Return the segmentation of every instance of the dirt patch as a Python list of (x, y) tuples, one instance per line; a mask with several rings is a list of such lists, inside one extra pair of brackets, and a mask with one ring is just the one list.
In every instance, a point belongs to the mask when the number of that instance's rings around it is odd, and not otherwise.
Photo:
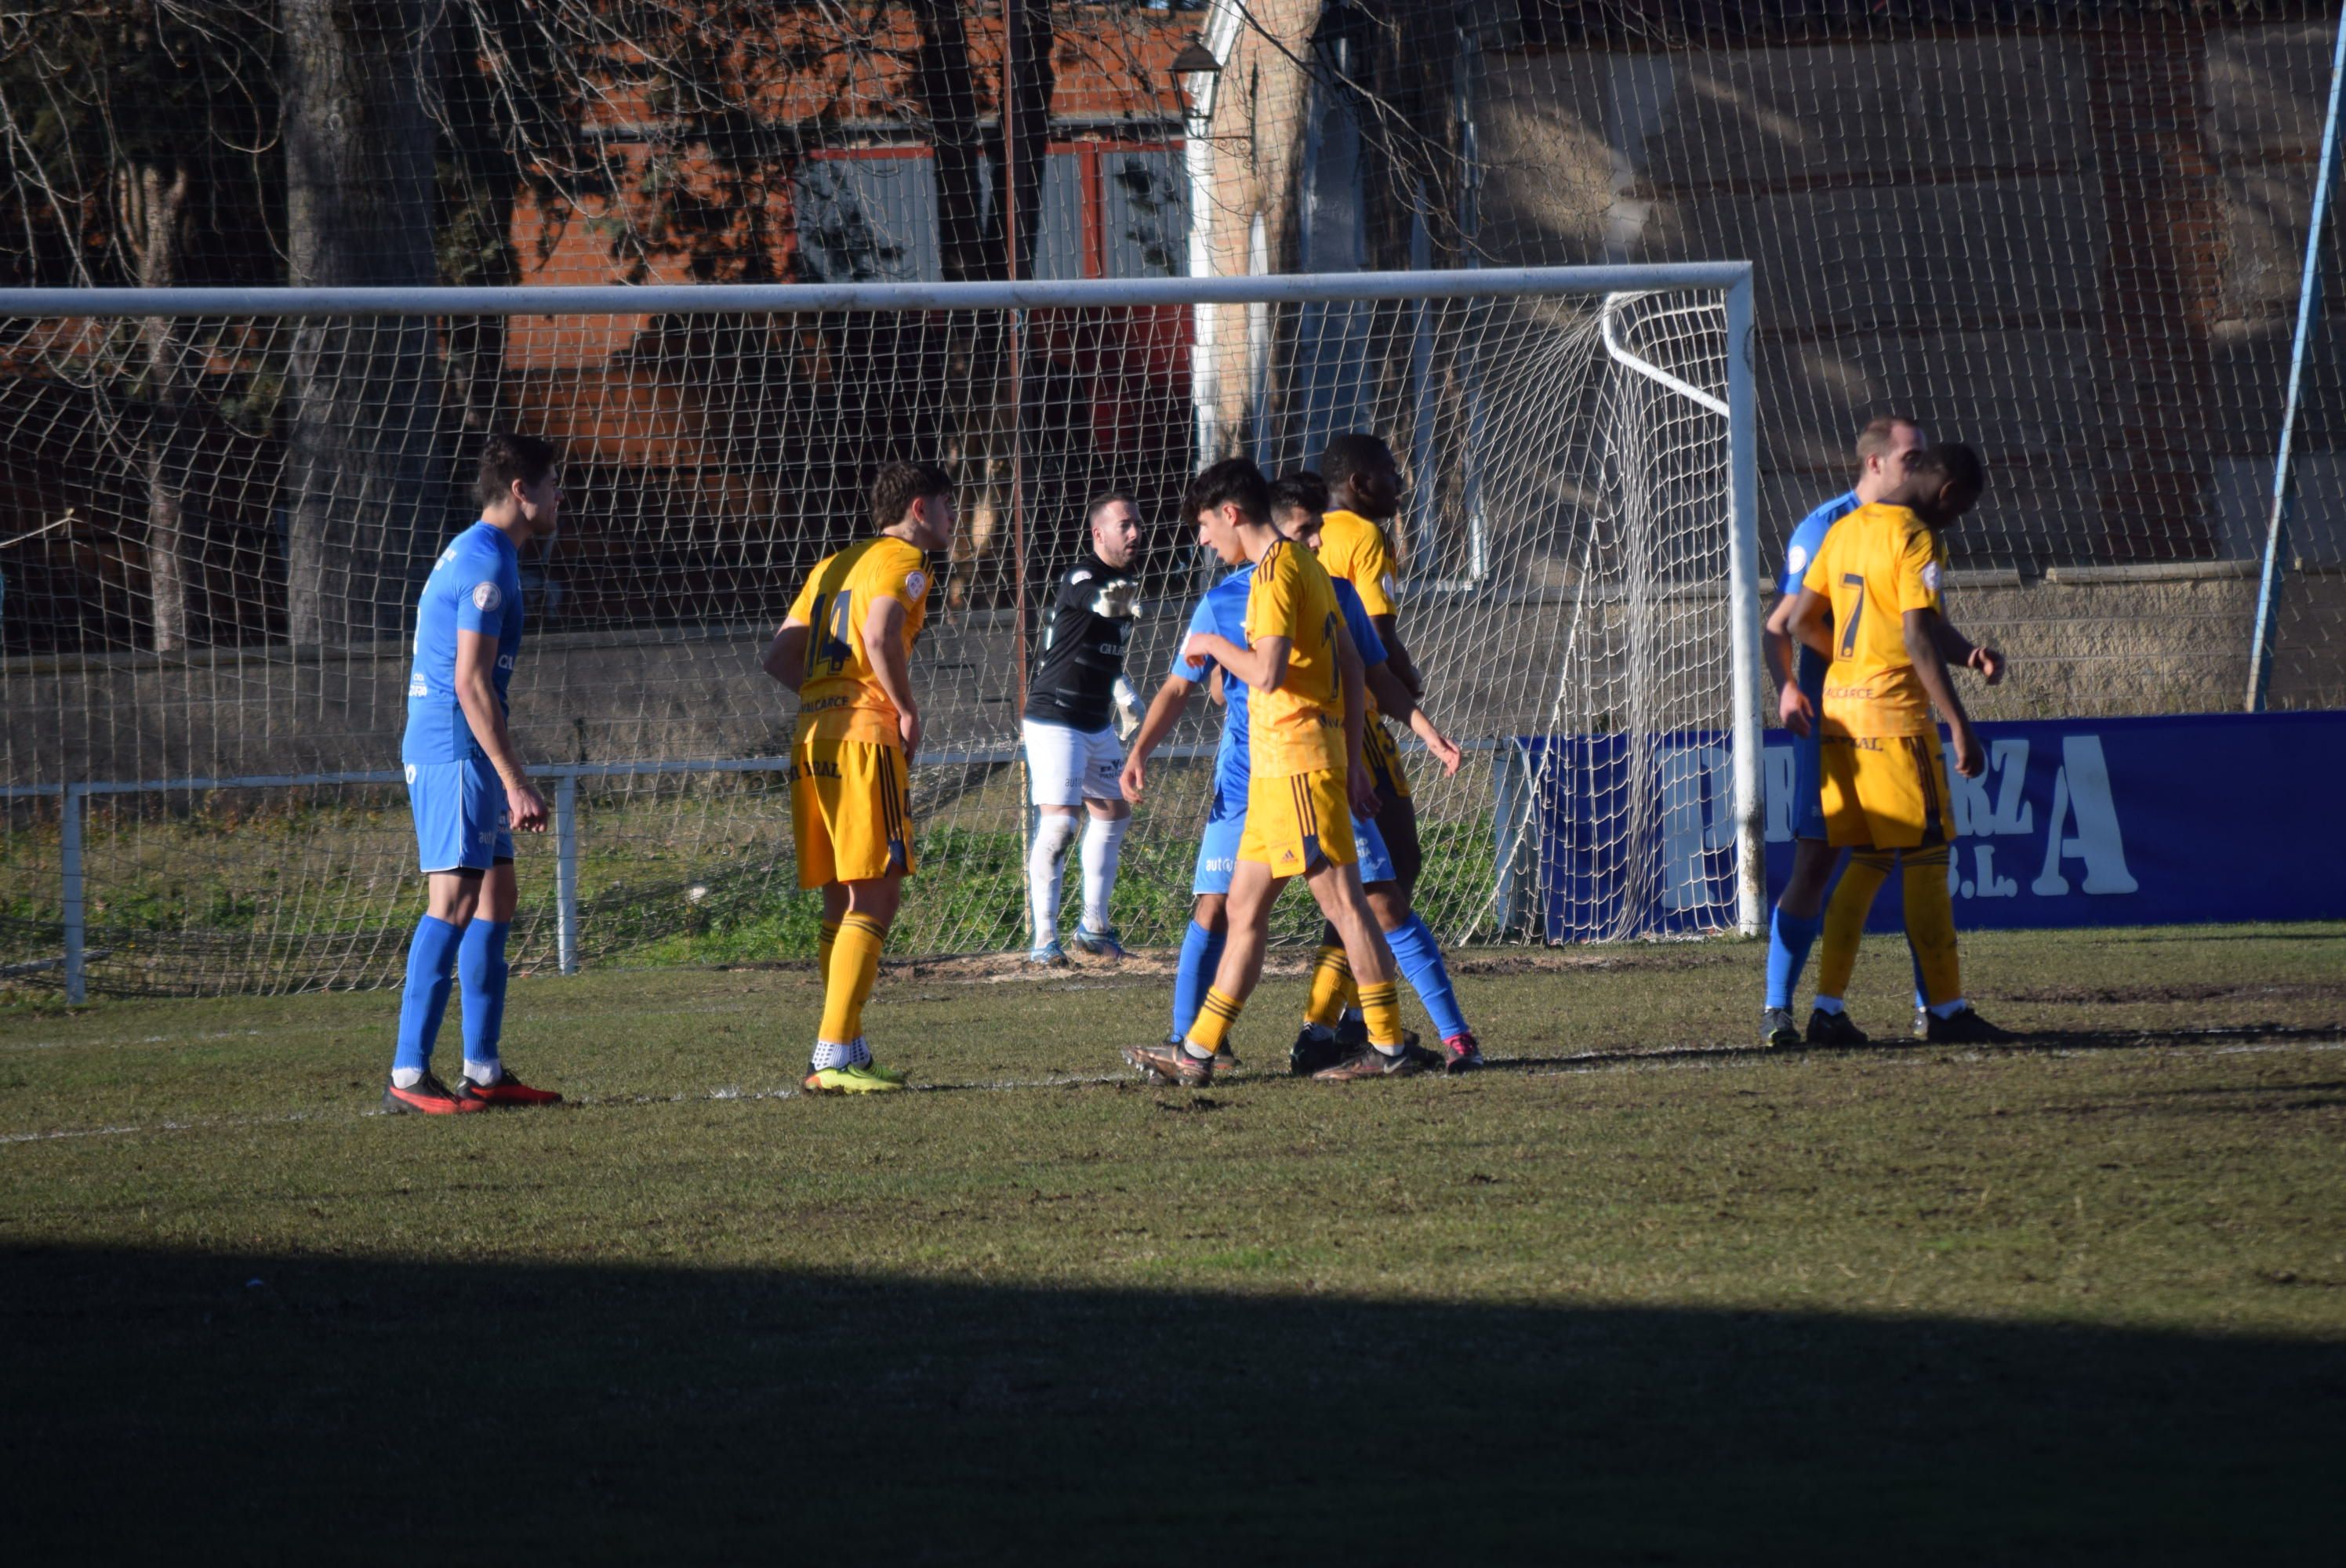
[(2346, 1005), (2346, 983), (2332, 983), (2306, 982), (2266, 984), (2208, 983), (2151, 983), (2123, 988), (2057, 985), (2006, 993), (2005, 1000), (2053, 1005), (2090, 1005), (2104, 1006), (2156, 1003), (2200, 1003), (2221, 1001), (2247, 1003), (2283, 1002), (2334, 1001)]

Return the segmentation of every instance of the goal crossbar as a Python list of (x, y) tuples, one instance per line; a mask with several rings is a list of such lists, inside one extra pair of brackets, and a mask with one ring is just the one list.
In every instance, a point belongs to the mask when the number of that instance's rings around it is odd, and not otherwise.
[(0, 289), (0, 317), (177, 318), (227, 315), (374, 317), (880, 311), (919, 310), (1019, 310), (1484, 298), (1547, 294), (1598, 295), (1668, 289), (1749, 290), (1753, 273), (1750, 261), (1640, 265), (953, 283), (613, 285), (524, 287), (76, 289)]
[[(1723, 770), (1732, 778), (1729, 823), (1711, 814), (1700, 835), (1705, 854), (1728, 846), (1709, 835), (1724, 826), (1732, 840), (1735, 925), (1747, 935), (1761, 931), (1764, 912), (1764, 825), (1756, 414), (1753, 345), (1754, 268), (1749, 260), (1668, 264), (965, 283), (649, 285), (474, 288), (0, 289), (0, 316), (29, 320), (126, 322), (205, 319), (420, 321), (488, 318), (689, 318), (993, 312), (1018, 321), (1025, 311), (1194, 311), (1196, 333), (1182, 361), (1203, 432), (1213, 378), (1208, 353), (1247, 360), (1245, 397), (1264, 400), (1261, 307), (1279, 313), (1284, 331), (1312, 346), (1287, 349), (1300, 364), (1316, 353), (1326, 361), (1313, 374), (1343, 373), (1350, 321), (1345, 306), (1380, 306), (1374, 320), (1401, 319), (1367, 331), (1419, 334), (1413, 361), (1418, 423), (1451, 421), (1447, 440), (1477, 456), (1530, 439), (1549, 463), (1564, 463), (1573, 421), (1600, 405), (1545, 407), (1521, 396), (1527, 374), (1565, 400), (1583, 394), (1538, 377), (1536, 354), (1502, 361), (1486, 384), (1512, 389), (1517, 402), (1493, 412), (1482, 370), (1456, 379), (1444, 392), (1456, 406), (1433, 407), (1427, 380), (1433, 332), (1474, 331), (1505, 300), (1583, 302), (1589, 312), (1532, 311), (1517, 322), (1535, 331), (1576, 316), (1583, 345), (1646, 385), (1645, 400), (1604, 402), (1608, 458), (1553, 476), (1556, 495), (1628, 494), (1619, 512), (1586, 513), (1593, 549), (1598, 515), (1647, 549), (1690, 513), (1698, 514), (1716, 554), (1688, 577), (1652, 553), (1617, 578), (1575, 578), (1574, 613), (1610, 606), (1590, 622), (1608, 639), (1635, 638), (1688, 589), (1726, 593), (1724, 623), (1711, 612), (1687, 625), (1685, 648), (1707, 650), (1644, 661), (1633, 675), (1606, 673), (1614, 686), (1576, 722), (1595, 732), (1616, 728), (1608, 705), (1622, 702), (1648, 719), (1683, 699), (1689, 667), (1728, 674), (1726, 769), (1709, 763), (1708, 784), (1688, 785), (1679, 762), (1672, 796), (1633, 810), (1605, 805), (1613, 828), (1663, 842), (1662, 815), (1680, 822), (1687, 789), (1701, 791), (1716, 811)], [(559, 952), (563, 970), (577, 964), (576, 793), (580, 780), (774, 769), (777, 759), (733, 757), (539, 766), (530, 771), (560, 786)], [(253, 775), (196, 773), (158, 780), (136, 778), (7, 788), (5, 796), (62, 793), (68, 978), (78, 993), (82, 976), (81, 802), (87, 797), (213, 786), (308, 784), (312, 777), (257, 770)], [(1483, 550), (1484, 475), (1472, 467), (1452, 504), (1470, 523), (1474, 551)], [(1666, 321), (1673, 332), (1698, 319), (1709, 358), (1698, 372), (1670, 344), (1688, 340), (1637, 336)], [(924, 762), (1000, 761), (1010, 754), (975, 733)], [(1551, 493), (1519, 485), (1487, 504), (1510, 520), (1547, 503)], [(316, 780), (376, 786), (392, 780), (378, 769), (321, 772)], [(1216, 343), (1219, 307), (1245, 307), (1241, 334)], [(1634, 484), (1612, 466), (1626, 451), (1646, 464)], [(1712, 297), (1706, 306), (1670, 306), (1661, 295), (1699, 291)], [(1261, 437), (1198, 436), (1200, 453)], [(1280, 393), (1308, 402), (1318, 383), (1300, 382)], [(1484, 585), (1483, 555), (1473, 555), (1469, 582)], [(1576, 654), (1569, 642), (1563, 657), (1606, 660), (1606, 653)], [(1443, 328), (1435, 311), (1463, 305)], [(1533, 811), (1520, 830), (1542, 832)], [(1484, 595), (1477, 607), (1515, 598)], [(1494, 746), (1520, 728), (1479, 739)], [(1686, 464), (1708, 462), (1702, 476)]]

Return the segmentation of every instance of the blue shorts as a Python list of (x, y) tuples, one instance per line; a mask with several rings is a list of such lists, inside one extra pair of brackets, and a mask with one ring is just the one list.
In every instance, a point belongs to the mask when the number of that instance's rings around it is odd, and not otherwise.
[(1821, 799), (1821, 738), (1813, 720), (1809, 736), (1792, 738), (1795, 769), (1792, 807), (1795, 840), (1826, 840), (1828, 833)]
[(1193, 879), (1193, 895), (1226, 895), (1230, 887), (1245, 823), (1242, 794), (1239, 799), (1240, 809), (1232, 814), (1210, 819), (1201, 834)]
[(497, 862), (515, 859), (506, 794), (501, 780), (484, 758), (447, 763), (407, 763), (404, 769), (418, 842), (420, 868), (426, 872), (468, 870), (485, 871)]
[[(1193, 881), (1193, 895), (1226, 895), (1229, 889), (1246, 820), (1243, 812), (1209, 820), (1201, 836)], [(1374, 820), (1355, 817), (1352, 818), (1360, 877), (1364, 884), (1397, 880), (1387, 845)]]
[(1380, 828), (1373, 820), (1353, 816), (1352, 824), (1360, 878), (1363, 885), (1397, 880), (1397, 874)]

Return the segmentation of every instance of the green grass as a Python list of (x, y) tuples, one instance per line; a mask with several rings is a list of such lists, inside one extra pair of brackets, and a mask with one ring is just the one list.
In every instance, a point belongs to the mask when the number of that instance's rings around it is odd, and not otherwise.
[[(307, 789), (225, 790), (199, 798), (105, 797), (90, 807), (85, 842), (89, 947), (107, 954), (91, 967), (90, 985), (102, 994), (191, 995), (398, 984), (417, 896), (405, 795), (396, 785)], [(796, 887), (787, 788), (777, 774), (707, 776), (582, 790), (579, 821), (580, 952), (588, 962), (619, 961), (639, 967), (768, 962), (812, 954), (820, 919), (817, 897)], [(1019, 781), (1014, 769), (975, 767), (924, 778), (915, 852), (921, 871), (908, 882), (892, 943), (899, 952), (934, 954), (1005, 951), (1024, 942), (1025, 916)], [(1150, 804), (1125, 846), (1117, 891), (1119, 928), (1133, 943), (1177, 943), (1188, 915), (1196, 837), (1209, 777), (1205, 767), (1165, 764), (1154, 772)], [(56, 810), (46, 802), (19, 804), (0, 838), (0, 963), (56, 957), (61, 944), (62, 888)], [(1419, 905), (1441, 930), (1464, 930), (1480, 917), (1495, 878), (1490, 823), (1480, 816), (1424, 823)], [(524, 842), (524, 903), (515, 919), (515, 957), (525, 969), (554, 962), (556, 925), (549, 841)], [(1276, 936), (1302, 942), (1319, 923), (1300, 899), (1282, 909)], [(1488, 779), (1442, 785), (1451, 809), (1485, 809)], [(1080, 877), (1069, 874), (1064, 891), (1066, 924), (1080, 908)], [(53, 970), (18, 988), (55, 988)]]
[[(507, 1054), (580, 1103), (554, 1112), (432, 1123), (372, 1115), (395, 999), (382, 993), (0, 1009), (0, 1300), (7, 1538), (34, 1555), (641, 1558), (1556, 1561), (2304, 1559), (2334, 1552), (2346, 1349), (2346, 926), (1970, 937), (1968, 982), (1985, 1013), (2033, 1036), (2014, 1049), (1753, 1050), (1760, 950), (1735, 942), (1467, 956), (1460, 987), (1500, 1065), (1479, 1077), (1333, 1088), (1262, 1074), (1188, 1094), (1131, 1083), (1113, 1047), (1161, 1029), (1166, 983), (1096, 966), (1039, 983), (985, 962), (892, 970), (869, 1017), (875, 1042), (930, 1091), (849, 1103), (791, 1096), (819, 995), (798, 968), (610, 972), (515, 983)], [(1239, 1054), (1259, 1068), (1281, 1059), (1300, 983), (1275, 975), (1239, 1025)], [(1903, 1018), (1903, 950), (1867, 950), (1852, 1004), (1884, 1033)]]

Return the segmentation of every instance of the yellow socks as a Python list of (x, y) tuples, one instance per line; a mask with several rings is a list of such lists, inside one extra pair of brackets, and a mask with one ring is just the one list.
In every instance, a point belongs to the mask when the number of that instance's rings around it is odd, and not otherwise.
[(1934, 1007), (1958, 1001), (1962, 995), (1956, 932), (1948, 882), (1949, 850), (1944, 846), (1906, 853), (1903, 860), (1902, 886), (1906, 932), (1912, 945), (1928, 1003)]
[(1209, 987), (1186, 1037), (1187, 1043), (1195, 1052), (1209, 1054), (1219, 1054), (1223, 1049), (1229, 1033), (1244, 1003), (1231, 998), (1216, 987)]
[(1389, 1049), (1398, 1049), (1402, 1040), (1396, 982), (1381, 983), (1360, 987), (1360, 1002), (1369, 1039), (1372, 1045)]
[(819, 1033), (821, 1039), (841, 1044), (851, 1043), (862, 1034), (862, 1012), (876, 981), (879, 962), (886, 930), (872, 917), (852, 912), (842, 920), (827, 964), (824, 1005)]
[(1818, 996), (1838, 998), (1844, 994), (1852, 974), (1860, 941), (1868, 914), (1894, 862), (1895, 852), (1863, 850), (1852, 855), (1829, 902), (1824, 921), (1817, 985)]
[(825, 920), (821, 924), (817, 951), (818, 972), (827, 980), (831, 958), (840, 929), (840, 921)]
[(1305, 1018), (1306, 1023), (1332, 1029), (1340, 1021), (1347, 1003), (1347, 993), (1352, 988), (1352, 975), (1348, 958), (1341, 945), (1322, 945), (1318, 951), (1311, 979)]

